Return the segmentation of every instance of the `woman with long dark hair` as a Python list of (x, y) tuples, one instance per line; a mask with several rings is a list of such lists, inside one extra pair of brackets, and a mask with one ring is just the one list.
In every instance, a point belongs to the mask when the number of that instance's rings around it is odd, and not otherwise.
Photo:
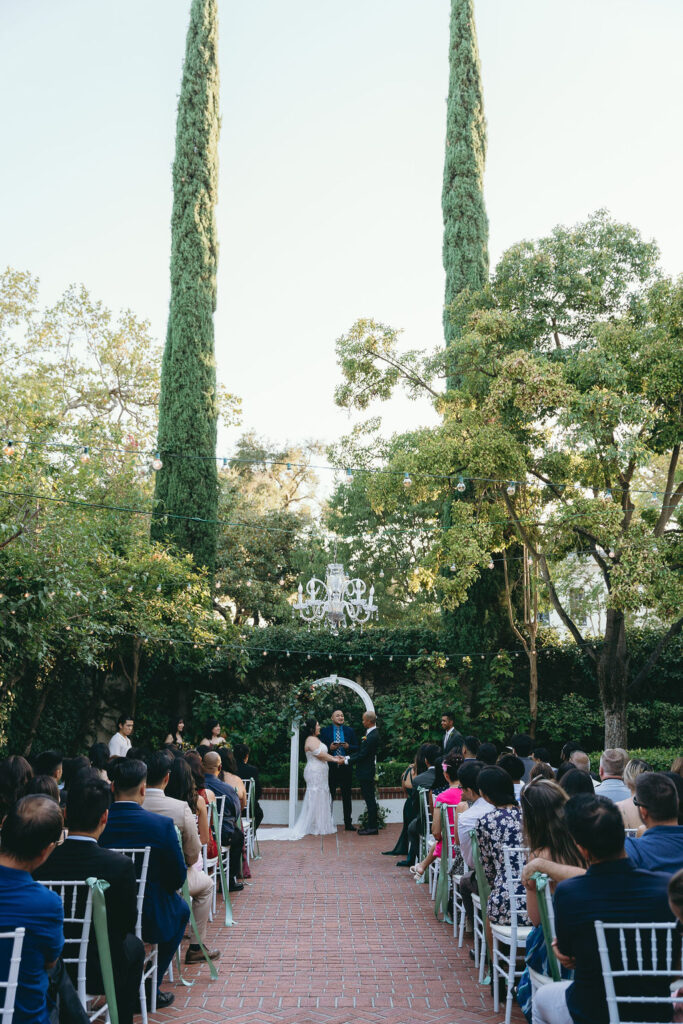
[[(567, 827), (564, 815), (564, 808), (569, 798), (564, 790), (557, 782), (542, 778), (535, 778), (525, 787), (520, 798), (524, 840), (530, 851), (529, 858), (543, 857), (557, 863), (585, 867), (583, 859)], [(525, 884), (527, 892), (527, 913), (534, 927), (528, 937), (526, 945), (526, 966), (517, 988), (517, 999), (527, 1019), (531, 1020), (532, 989), (529, 968), (545, 975), (550, 974), (546, 948), (540, 921), (536, 883), (530, 878)], [(552, 892), (556, 884), (550, 882)]]
[(182, 750), (185, 744), (184, 733), (185, 724), (183, 716), (177, 716), (168, 720), (167, 734), (164, 740), (164, 745), (173, 744), (178, 750)]
[(198, 798), (202, 799), (206, 805), (209, 834), (207, 845), (207, 856), (210, 860), (217, 856), (217, 842), (212, 830), (210, 804), (215, 802), (216, 797), (212, 790), (206, 788), (204, 771), (201, 758), (195, 750), (185, 752), (183, 757), (190, 769)]

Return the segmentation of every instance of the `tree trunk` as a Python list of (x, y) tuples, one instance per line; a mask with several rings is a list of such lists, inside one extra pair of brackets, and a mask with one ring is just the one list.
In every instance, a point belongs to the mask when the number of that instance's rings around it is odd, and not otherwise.
[(52, 680), (47, 679), (44, 684), (34, 713), (29, 732), (24, 750), (24, 757), (28, 757), (31, 753), (32, 745), (38, 732), (39, 724), (46, 706), (47, 700), (51, 688)]
[(609, 608), (606, 614), (606, 625), (603, 646), (598, 658), (596, 671), (605, 724), (605, 734), (604, 743), (605, 749), (617, 747), (627, 748), (628, 737), (626, 708), (627, 704), (627, 689), (630, 671), (630, 659), (627, 648), (624, 613)]
[(537, 651), (534, 643), (529, 652), (529, 694), (530, 716), (529, 735), (535, 740), (536, 734), (538, 711), (538, 678)]

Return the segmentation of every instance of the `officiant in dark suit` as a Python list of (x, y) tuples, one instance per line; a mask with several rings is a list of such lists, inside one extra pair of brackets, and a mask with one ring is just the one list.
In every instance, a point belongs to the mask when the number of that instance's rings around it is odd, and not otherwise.
[(362, 719), (366, 732), (357, 752), (347, 757), (347, 761), (351, 766), (355, 765), (362, 795), (367, 807), (367, 827), (358, 831), (358, 835), (378, 835), (377, 806), (375, 791), (375, 781), (376, 757), (379, 744), (379, 738), (376, 726), (376, 716), (374, 712), (366, 711)]
[[(327, 747), (331, 755), (349, 756), (357, 752), (359, 744), (354, 730), (349, 726), (344, 724), (344, 712), (336, 709), (331, 716), (331, 724), (321, 728), (320, 739)], [(349, 831), (355, 831), (352, 821), (352, 768), (350, 764), (337, 764), (329, 763), (329, 787), (332, 800), (334, 802), (337, 786), (341, 791), (345, 829)]]

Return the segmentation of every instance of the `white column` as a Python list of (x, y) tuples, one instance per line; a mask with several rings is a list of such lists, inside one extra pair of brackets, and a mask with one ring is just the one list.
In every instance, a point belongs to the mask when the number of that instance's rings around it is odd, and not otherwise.
[(289, 796), (289, 811), (288, 822), (290, 829), (294, 826), (296, 818), (298, 791), (299, 747), (299, 721), (293, 721), (291, 728), (290, 763)]

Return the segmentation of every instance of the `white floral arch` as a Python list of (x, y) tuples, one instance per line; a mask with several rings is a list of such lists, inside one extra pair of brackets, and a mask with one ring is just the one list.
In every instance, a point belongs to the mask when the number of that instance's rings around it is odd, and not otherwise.
[[(290, 767), (289, 796), (289, 827), (293, 828), (296, 818), (298, 791), (299, 743), (299, 719), (294, 719), (291, 726)], [(364, 701), (365, 711), (374, 712), (374, 707), (371, 697), (359, 683), (335, 674), (318, 679), (311, 684), (312, 688), (329, 685), (337, 685), (346, 687), (354, 691)]]

